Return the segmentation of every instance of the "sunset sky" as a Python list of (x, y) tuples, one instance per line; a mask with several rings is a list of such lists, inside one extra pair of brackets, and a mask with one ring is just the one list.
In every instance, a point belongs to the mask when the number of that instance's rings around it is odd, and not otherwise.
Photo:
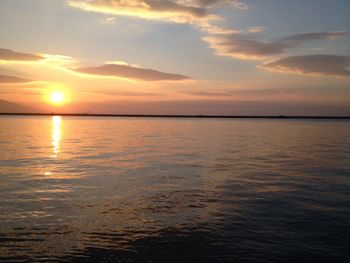
[(26, 105), (42, 111), (67, 112), (162, 114), (240, 114), (350, 115), (350, 0), (344, 0), (236, 0), (25, 0), (0, 0), (0, 100)]

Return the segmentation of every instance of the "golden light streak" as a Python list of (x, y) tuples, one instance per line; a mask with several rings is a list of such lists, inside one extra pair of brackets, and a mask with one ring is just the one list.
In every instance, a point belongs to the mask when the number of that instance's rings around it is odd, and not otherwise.
[(60, 151), (61, 132), (61, 121), (62, 121), (60, 116), (53, 116), (52, 119), (52, 139), (53, 155), (50, 157), (55, 158), (57, 158)]

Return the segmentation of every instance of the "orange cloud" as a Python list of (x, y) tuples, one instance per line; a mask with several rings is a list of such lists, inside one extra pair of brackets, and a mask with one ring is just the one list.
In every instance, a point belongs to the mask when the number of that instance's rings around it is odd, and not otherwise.
[(14, 51), (10, 49), (8, 49), (0, 48), (0, 60), (11, 61), (35, 61), (40, 60), (45, 58), (41, 56), (36, 54), (22, 53)]
[(216, 5), (224, 3), (229, 4), (238, 9), (246, 9), (248, 6), (237, 0), (161, 0), (163, 1), (155, 0), (68, 0), (68, 4), (73, 7), (79, 8), (84, 10), (117, 15), (128, 16), (132, 16), (147, 19), (153, 19), (171, 21), (179, 23), (183, 23), (194, 22), (199, 19), (208, 19), (216, 17), (208, 12), (210, 8)]

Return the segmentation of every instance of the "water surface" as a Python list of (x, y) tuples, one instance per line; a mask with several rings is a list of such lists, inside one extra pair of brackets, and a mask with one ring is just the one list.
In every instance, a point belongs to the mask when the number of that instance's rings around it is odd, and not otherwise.
[(80, 262), (319, 262), (350, 262), (350, 222), (350, 122), (345, 120), (298, 120), (180, 119), (52, 117), (18, 117), (0, 117), (0, 261), (9, 262), (55, 261)]

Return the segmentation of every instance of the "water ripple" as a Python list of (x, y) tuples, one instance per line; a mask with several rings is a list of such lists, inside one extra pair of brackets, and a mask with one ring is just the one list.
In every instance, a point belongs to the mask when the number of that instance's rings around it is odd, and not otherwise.
[(209, 120), (173, 119), (144, 119), (62, 118), (58, 125), (49, 118), (0, 118), (0, 262), (299, 262), (348, 262), (350, 258), (348, 247), (350, 240), (350, 136), (350, 123), (346, 121)]

